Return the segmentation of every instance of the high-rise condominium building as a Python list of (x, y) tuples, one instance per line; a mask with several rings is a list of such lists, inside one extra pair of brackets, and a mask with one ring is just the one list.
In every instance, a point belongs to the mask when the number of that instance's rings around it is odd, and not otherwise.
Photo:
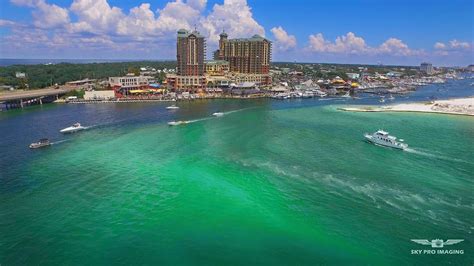
[(235, 72), (249, 74), (267, 74), (269, 73), (271, 57), (271, 42), (257, 34), (250, 38), (228, 39), (228, 35), (224, 32), (220, 34), (219, 49), (216, 54), (220, 60), (225, 60), (229, 62), (230, 70), (231, 72)]
[(200, 89), (205, 87), (205, 79), (204, 75), (205, 71), (205, 66), (204, 62), (205, 58), (206, 46), (205, 39), (200, 33), (195, 30), (191, 32), (184, 29), (180, 29), (177, 34), (177, 76), (170, 76), (168, 80), (172, 83), (174, 88), (195, 90), (196, 89)]
[(203, 36), (199, 32), (195, 31), (190, 32), (186, 30), (182, 29), (178, 31), (177, 42), (177, 61), (178, 65), (177, 74), (184, 76), (199, 76), (204, 74), (205, 68), (204, 64), (206, 47), (205, 40)]

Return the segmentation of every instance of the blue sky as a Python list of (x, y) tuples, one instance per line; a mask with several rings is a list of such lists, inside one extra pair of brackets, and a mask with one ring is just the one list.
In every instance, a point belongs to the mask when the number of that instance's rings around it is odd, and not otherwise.
[(163, 0), (147, 1), (103, 0), (0, 0), (0, 58), (40, 58), (173, 59), (175, 55), (175, 32), (179, 27), (191, 28), (195, 26), (208, 38), (208, 57), (216, 46), (217, 34), (224, 28), (231, 37), (248, 37), (254, 34), (261, 34), (273, 41), (273, 59), (279, 61), (332, 62), (341, 63), (373, 63), (416, 65), (423, 61), (430, 61), (437, 65), (465, 65), (473, 63), (474, 19), (474, 1), (457, 0), (443, 1), (409, 1), (405, 0), (391, 1), (361, 0), (344, 1), (274, 0)]

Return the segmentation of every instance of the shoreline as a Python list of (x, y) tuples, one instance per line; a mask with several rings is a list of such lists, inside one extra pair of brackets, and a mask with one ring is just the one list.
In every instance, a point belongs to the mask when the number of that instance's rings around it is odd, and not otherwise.
[(446, 100), (440, 100), (428, 102), (403, 103), (399, 104), (384, 106), (373, 106), (351, 107), (341, 107), (336, 109), (351, 112), (406, 112), (421, 113), (444, 114), (453, 115), (474, 116), (474, 96), (469, 97), (452, 99)]

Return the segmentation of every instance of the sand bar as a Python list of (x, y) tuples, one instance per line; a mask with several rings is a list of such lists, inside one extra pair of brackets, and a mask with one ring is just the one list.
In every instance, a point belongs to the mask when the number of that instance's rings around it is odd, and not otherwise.
[(343, 111), (362, 112), (412, 112), (435, 113), (449, 114), (462, 115), (474, 116), (474, 97), (470, 97), (468, 98), (464, 98), (444, 100), (440, 100), (428, 102), (412, 103), (405, 103), (393, 105), (383, 106), (371, 106), (349, 107), (338, 108)]

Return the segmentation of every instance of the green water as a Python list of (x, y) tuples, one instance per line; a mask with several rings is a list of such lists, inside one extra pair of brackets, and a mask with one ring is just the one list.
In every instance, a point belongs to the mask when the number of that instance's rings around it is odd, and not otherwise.
[[(222, 265), (226, 264), (245, 265), (385, 265), (434, 264), (473, 265), (473, 225), (474, 215), (473, 174), (474, 120), (468, 117), (405, 113), (352, 113), (337, 111), (335, 106), (320, 106), (300, 108), (271, 108), (259, 105), (220, 117), (198, 121), (184, 126), (168, 127), (165, 122), (129, 124), (123, 123), (119, 126), (98, 128), (77, 134), (66, 141), (25, 159), (15, 173), (22, 182), (12, 181), (3, 184), (1, 196), (0, 265), (40, 264), (53, 265), (135, 264), (162, 265)], [(437, 239), (466, 239), (450, 249), (464, 249), (464, 255), (411, 255), (410, 250), (432, 248), (412, 243), (410, 239)], [(407, 142), (413, 149), (407, 152), (374, 146), (363, 141), (363, 133), (379, 129), (383, 127)]]

